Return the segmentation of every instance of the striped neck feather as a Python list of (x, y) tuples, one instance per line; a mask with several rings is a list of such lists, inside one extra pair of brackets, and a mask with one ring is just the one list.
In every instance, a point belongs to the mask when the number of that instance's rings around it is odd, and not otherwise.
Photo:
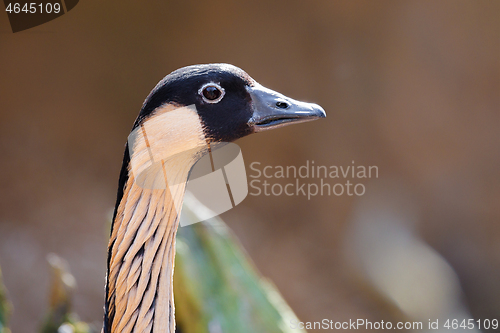
[[(133, 177), (128, 180), (115, 220), (109, 245), (110, 257), (107, 294), (108, 312), (107, 317), (109, 330), (114, 333), (141, 332), (164, 332), (173, 333), (175, 327), (172, 279), (173, 275), (175, 251), (175, 237), (179, 221), (180, 212), (175, 207), (181, 207), (185, 188), (185, 181), (180, 183), (176, 188), (158, 189), (143, 189), (135, 184)], [(187, 179), (190, 166), (178, 172), (178, 177)]]
[(133, 141), (129, 140), (130, 152), (130, 160), (125, 159), (124, 163), (128, 175), (121, 200), (116, 210), (108, 250), (108, 272), (106, 290), (105, 322), (103, 332), (108, 333), (174, 333), (175, 327), (173, 289), (173, 276), (175, 252), (175, 239), (187, 180), (190, 170), (207, 144), (198, 115), (193, 108), (176, 109), (171, 105), (165, 105), (157, 110), (145, 123), (138, 126), (132, 133)]

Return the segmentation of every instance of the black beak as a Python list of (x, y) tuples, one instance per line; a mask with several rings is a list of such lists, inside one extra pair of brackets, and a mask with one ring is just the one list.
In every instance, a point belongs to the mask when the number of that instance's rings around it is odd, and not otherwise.
[(270, 89), (263, 87), (262, 85), (256, 84), (255, 86), (249, 87), (247, 89), (252, 99), (253, 109), (253, 115), (249, 121), (249, 125), (253, 127), (256, 132), (284, 126), (291, 124), (315, 120), (321, 118), (325, 118), (326, 114), (322, 107), (316, 104), (303, 102), (292, 99)]

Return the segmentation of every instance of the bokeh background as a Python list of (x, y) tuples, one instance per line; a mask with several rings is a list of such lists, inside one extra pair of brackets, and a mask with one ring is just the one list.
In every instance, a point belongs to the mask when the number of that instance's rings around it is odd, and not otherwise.
[(39, 325), (48, 303), (49, 274), (45, 256), (52, 251), (67, 259), (79, 286), (74, 299), (75, 310), (85, 322), (101, 322), (108, 220), (115, 200), (118, 175), (126, 137), (146, 95), (164, 75), (180, 67), (196, 63), (227, 62), (241, 67), (262, 84), (297, 99), (313, 101), (325, 107), (327, 119), (250, 136), (239, 141), (247, 165), (257, 160), (264, 165), (303, 165), (308, 159), (320, 165), (377, 165), (379, 178), (360, 181), (367, 187), (365, 196), (318, 196), (308, 200), (303, 197), (248, 196), (241, 205), (222, 216), (237, 235), (263, 275), (273, 281), (302, 321), (366, 319), (370, 321), (437, 318), (500, 319), (500, 4), (499, 0), (465, 1), (283, 1), (164, 1), (145, 2), (83, 1), (69, 13), (47, 24), (13, 35), (6, 14), (0, 14), (0, 264), (14, 309), (11, 325), (13, 332), (34, 332)]

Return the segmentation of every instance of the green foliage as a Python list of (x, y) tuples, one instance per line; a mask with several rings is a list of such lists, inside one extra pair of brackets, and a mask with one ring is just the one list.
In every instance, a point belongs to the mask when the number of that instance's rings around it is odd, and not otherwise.
[[(298, 319), (272, 284), (259, 275), (236, 238), (232, 235), (228, 227), (219, 218), (213, 218), (207, 221), (184, 227), (179, 227), (176, 248), (177, 252), (174, 279), (174, 291), (176, 307), (176, 321), (182, 332), (191, 333), (227, 332), (251, 333), (257, 332), (265, 333), (305, 332), (290, 329), (290, 321)], [(183, 218), (195, 220), (199, 209), (206, 209), (187, 195), (183, 209)]]
[(70, 272), (67, 263), (61, 258), (54, 254), (50, 254), (47, 259), (51, 268), (52, 274), (49, 302), (49, 308), (42, 325), (40, 333), (56, 333), (60, 332), (85, 333), (91, 333), (93, 332), (89, 325), (80, 321), (76, 315), (71, 312), (71, 300), (72, 294), (76, 287), (76, 282), (73, 276)]
[[(174, 280), (174, 291), (176, 306), (176, 320), (183, 333), (235, 332), (242, 333), (277, 333), (306, 332), (298, 329), (294, 330), (289, 328), (291, 320), (299, 321), (274, 286), (268, 281), (262, 278), (254, 267), (240, 244), (222, 220), (214, 218), (207, 221), (189, 226), (179, 228), (177, 238), (177, 250)], [(52, 254), (47, 257), (52, 273), (49, 301), (49, 307), (40, 330), (41, 333), (56, 333), (60, 331), (76, 333), (91, 333), (97, 331), (80, 320), (71, 310), (71, 297), (77, 283), (69, 271), (67, 263), (56, 255)], [(0, 272), (0, 333), (12, 333), (6, 326), (7, 318), (10, 312), (10, 304), (6, 298)], [(207, 209), (187, 195), (183, 209), (183, 218), (196, 219), (199, 209)]]
[(7, 327), (7, 320), (11, 310), (11, 306), (7, 299), (6, 294), (6, 290), (3, 284), (2, 275), (0, 269), (0, 333), (10, 333), (10, 331)]

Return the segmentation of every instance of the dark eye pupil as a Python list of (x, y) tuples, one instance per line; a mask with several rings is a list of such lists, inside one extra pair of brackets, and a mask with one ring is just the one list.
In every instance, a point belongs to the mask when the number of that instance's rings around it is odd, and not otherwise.
[(221, 92), (217, 87), (211, 86), (209, 86), (203, 89), (203, 95), (206, 99), (211, 100), (215, 100), (221, 96)]

